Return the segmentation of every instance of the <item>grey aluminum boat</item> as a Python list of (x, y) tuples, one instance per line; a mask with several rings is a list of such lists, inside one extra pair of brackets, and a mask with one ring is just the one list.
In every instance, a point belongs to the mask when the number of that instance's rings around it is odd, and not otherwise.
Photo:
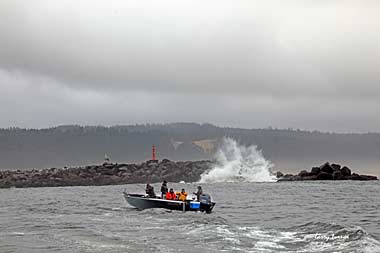
[(128, 204), (139, 209), (160, 208), (168, 209), (172, 210), (193, 211), (200, 211), (210, 213), (215, 205), (215, 202), (205, 203), (198, 202), (191, 200), (182, 201), (174, 200), (170, 200), (162, 199), (157, 197), (155, 198), (151, 198), (141, 194), (131, 194), (123, 192), (125, 198)]

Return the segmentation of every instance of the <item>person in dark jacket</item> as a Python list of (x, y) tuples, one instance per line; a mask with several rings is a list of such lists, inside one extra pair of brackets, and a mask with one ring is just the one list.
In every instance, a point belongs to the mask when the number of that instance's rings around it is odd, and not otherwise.
[(197, 201), (199, 201), (200, 197), (203, 193), (202, 187), (200, 186), (197, 187), (197, 192), (192, 193), (195, 194), (197, 197)]
[(168, 193), (167, 181), (163, 181), (162, 185), (161, 186), (161, 198), (164, 199), (164, 196), (165, 198), (167, 191)]
[(154, 192), (154, 190), (153, 186), (152, 186), (149, 184), (147, 184), (146, 187), (146, 194), (147, 194), (149, 198), (155, 198), (156, 196)]

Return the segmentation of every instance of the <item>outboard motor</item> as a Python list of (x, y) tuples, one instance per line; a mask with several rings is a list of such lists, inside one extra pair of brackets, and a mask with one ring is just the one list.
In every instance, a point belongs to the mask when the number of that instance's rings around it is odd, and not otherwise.
[(199, 199), (201, 204), (210, 205), (211, 203), (211, 196), (208, 194), (202, 194)]

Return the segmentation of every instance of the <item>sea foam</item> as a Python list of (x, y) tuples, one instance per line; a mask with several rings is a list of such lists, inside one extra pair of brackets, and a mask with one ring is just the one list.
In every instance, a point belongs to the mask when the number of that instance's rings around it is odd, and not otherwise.
[(201, 175), (200, 183), (230, 182), (270, 182), (275, 181), (275, 177), (271, 172), (271, 168), (273, 168), (273, 164), (269, 160), (265, 159), (261, 151), (255, 145), (247, 146), (242, 145), (232, 138), (225, 137), (222, 141), (222, 144), (215, 155), (216, 165), (211, 170), (206, 172)]

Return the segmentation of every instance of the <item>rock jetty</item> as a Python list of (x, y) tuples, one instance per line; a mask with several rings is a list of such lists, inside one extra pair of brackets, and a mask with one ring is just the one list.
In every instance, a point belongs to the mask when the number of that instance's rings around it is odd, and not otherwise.
[(278, 181), (297, 181), (320, 180), (358, 180), (362, 181), (373, 180), (379, 180), (376, 176), (365, 175), (361, 175), (354, 173), (352, 173), (350, 169), (346, 166), (342, 166), (338, 164), (330, 164), (328, 162), (319, 167), (314, 167), (309, 171), (303, 170), (296, 175), (290, 174), (284, 174), (280, 172), (277, 172)]
[(161, 162), (152, 160), (138, 164), (119, 164), (106, 162), (101, 165), (94, 165), (82, 167), (68, 168), (54, 168), (39, 170), (12, 170), (0, 171), (0, 188), (7, 188), (14, 187), (18, 188), (35, 187), (50, 187), (73, 186), (88, 186), (111, 185), (139, 183), (155, 183), (164, 180), (171, 182), (178, 182), (183, 181), (190, 182), (194, 182), (199, 180), (202, 173), (211, 168), (212, 161), (197, 161), (175, 162), (164, 158)]

